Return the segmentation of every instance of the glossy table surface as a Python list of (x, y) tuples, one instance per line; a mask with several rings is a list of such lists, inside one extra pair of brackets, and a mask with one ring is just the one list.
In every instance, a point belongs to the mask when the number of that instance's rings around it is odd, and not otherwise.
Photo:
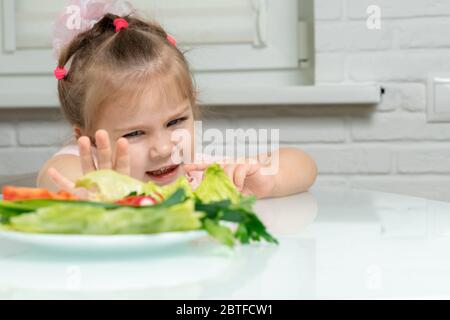
[(0, 240), (0, 299), (66, 298), (147, 299), (261, 299), (376, 298), (450, 298), (450, 203), (441, 202), (399, 195), (354, 189), (317, 187), (305, 193), (283, 198), (257, 201), (255, 209), (271, 231), (280, 241), (280, 245), (256, 244), (227, 249), (206, 238), (189, 242), (171, 249), (131, 250), (112, 252), (82, 252), (62, 251)]

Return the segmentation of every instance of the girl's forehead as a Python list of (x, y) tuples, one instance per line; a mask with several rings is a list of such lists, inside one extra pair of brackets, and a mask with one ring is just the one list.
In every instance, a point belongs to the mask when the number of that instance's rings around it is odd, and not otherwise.
[(157, 75), (154, 74), (150, 77), (128, 77), (119, 83), (115, 82), (110, 86), (103, 86), (103, 90), (109, 87), (104, 96), (103, 102), (99, 103), (96, 114), (93, 118), (95, 127), (116, 127), (117, 124), (142, 121), (148, 122), (149, 124), (167, 120), (166, 118), (184, 109), (188, 108), (193, 111), (192, 100), (192, 89), (189, 84), (175, 72), (168, 72), (168, 73)]
[(127, 124), (139, 124), (146, 123), (149, 125), (170, 120), (170, 118), (191, 109), (190, 101), (188, 98), (178, 97), (175, 99), (168, 99), (161, 95), (151, 91), (147, 91), (138, 96), (132, 97), (123, 97), (107, 107), (102, 113), (101, 118), (98, 125), (106, 127), (122, 127)]
[(136, 106), (143, 106), (144, 108), (148, 107), (150, 108), (167, 110), (175, 107), (185, 103), (188, 99), (177, 89), (175, 85), (165, 85), (162, 83), (157, 85), (151, 85), (147, 86), (137, 95), (135, 100)]
[(177, 106), (186, 102), (188, 98), (177, 86), (176, 84), (165, 81), (153, 81), (142, 84), (131, 84), (119, 92), (112, 102), (110, 103), (117, 107), (124, 107), (127, 109), (127, 113), (131, 113), (134, 111), (145, 111), (151, 109), (155, 111), (163, 111)]
[(133, 108), (148, 110), (149, 109), (157, 109), (154, 111), (162, 111), (170, 109), (185, 103), (189, 99), (187, 93), (181, 84), (176, 82), (171, 75), (167, 75), (154, 78), (150, 81), (146, 81), (142, 83), (134, 84), (136, 85), (130, 84), (125, 90), (120, 100), (122, 103), (129, 104)]
[(189, 99), (176, 95), (169, 96), (161, 93), (155, 90), (151, 90), (144, 92), (138, 96), (134, 99), (129, 100), (130, 104), (129, 106), (123, 105), (130, 110), (128, 111), (124, 112), (132, 117), (137, 116), (141, 117), (146, 115), (156, 117), (169, 115), (174, 113), (189, 106)]

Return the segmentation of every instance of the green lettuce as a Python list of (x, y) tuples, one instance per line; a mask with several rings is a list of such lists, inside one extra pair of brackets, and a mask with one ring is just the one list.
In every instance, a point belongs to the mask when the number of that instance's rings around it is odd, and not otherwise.
[(112, 170), (98, 170), (87, 174), (76, 181), (76, 187), (82, 187), (87, 189), (93, 191), (91, 200), (95, 201), (112, 202), (119, 200), (131, 194), (140, 195), (147, 195), (152, 196), (156, 199), (160, 199), (157, 194), (161, 195), (165, 198), (169, 197), (177, 190), (181, 188), (183, 189), (188, 197), (192, 196), (192, 189), (185, 176), (180, 177), (174, 182), (165, 186), (159, 186), (152, 181), (144, 182), (125, 175), (120, 174)]
[[(225, 245), (230, 246), (234, 246), (234, 238), (238, 239), (241, 243), (249, 243), (252, 241), (260, 241), (262, 239), (272, 243), (278, 243), (276, 239), (268, 233), (264, 225), (253, 211), (252, 207), (256, 199), (254, 196), (243, 196), (236, 188), (234, 184), (222, 168), (217, 163), (207, 168), (204, 174), (204, 178), (194, 193), (196, 200), (196, 210), (204, 212), (206, 215), (203, 220), (205, 228), (209, 234)], [(221, 224), (222, 221), (237, 223), (237, 229), (234, 233), (227, 227)]]
[(216, 221), (209, 219), (205, 218), (203, 222), (204, 227), (207, 232), (214, 238), (219, 242), (227, 246), (232, 247), (234, 246), (235, 239), (234, 238), (233, 232), (227, 227), (220, 224)]
[(113, 202), (123, 198), (133, 192), (141, 195), (148, 187), (144, 183), (129, 176), (121, 174), (112, 170), (99, 170), (97, 171), (93, 171), (85, 175), (76, 181), (76, 187), (82, 187), (91, 191), (93, 196), (91, 200), (98, 201)]
[(241, 200), (241, 195), (236, 188), (233, 182), (229, 178), (223, 169), (217, 164), (213, 164), (205, 170), (203, 179), (200, 184), (197, 188), (194, 193), (195, 197), (203, 203), (207, 203), (216, 202), (224, 200), (230, 200), (234, 204), (238, 204)]
[(14, 217), (10, 219), (9, 228), (17, 231), (39, 233), (72, 234), (106, 235), (123, 234), (146, 234), (163, 232), (196, 230), (202, 227), (201, 219), (204, 214), (195, 211), (194, 200), (187, 200), (183, 202), (169, 207), (153, 206), (148, 206), (140, 208), (128, 207), (122, 207), (115, 209), (108, 210), (102, 207), (63, 204), (40, 208), (36, 212)]
[[(192, 188), (190, 184), (185, 176), (181, 176), (174, 182), (170, 184), (166, 185), (162, 187), (158, 187), (159, 189), (157, 190), (164, 198), (165, 199), (169, 197), (174, 194), (177, 190), (182, 189), (184, 190), (186, 196), (189, 198), (193, 197), (193, 193)], [(152, 184), (152, 182), (150, 182), (146, 184)]]

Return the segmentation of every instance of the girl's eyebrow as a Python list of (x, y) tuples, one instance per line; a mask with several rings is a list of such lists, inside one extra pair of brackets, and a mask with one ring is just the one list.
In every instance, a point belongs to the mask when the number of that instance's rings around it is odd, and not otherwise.
[(190, 107), (190, 105), (185, 105), (181, 111), (179, 111), (172, 115), (168, 117), (168, 121), (172, 120), (173, 119), (177, 118), (188, 111)]

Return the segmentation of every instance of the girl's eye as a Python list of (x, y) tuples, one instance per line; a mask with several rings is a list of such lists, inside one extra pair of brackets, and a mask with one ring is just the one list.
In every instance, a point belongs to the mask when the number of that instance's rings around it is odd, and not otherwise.
[(126, 138), (130, 138), (139, 136), (144, 133), (142, 132), (144, 131), (133, 131), (133, 132), (126, 134), (122, 137)]
[(186, 120), (188, 118), (186, 117), (182, 117), (184, 118), (180, 118), (173, 120), (172, 120), (167, 123), (167, 127), (173, 126), (182, 122)]

